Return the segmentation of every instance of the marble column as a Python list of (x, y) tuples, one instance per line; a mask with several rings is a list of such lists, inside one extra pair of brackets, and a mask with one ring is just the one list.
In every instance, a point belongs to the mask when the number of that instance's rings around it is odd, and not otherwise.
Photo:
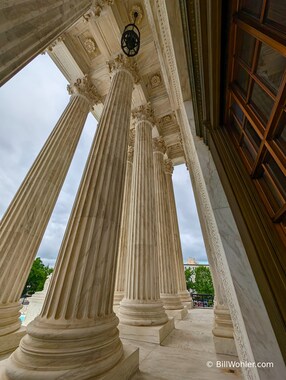
[[(177, 311), (185, 309), (178, 295), (177, 276), (174, 251), (171, 236), (171, 232), (169, 206), (166, 182), (164, 170), (164, 154), (166, 151), (165, 143), (162, 137), (158, 137), (153, 139), (154, 180), (155, 196), (156, 223), (157, 241), (157, 248), (159, 256), (159, 270), (160, 292), (160, 296), (164, 304), (165, 309), (169, 311), (176, 310)], [(168, 315), (177, 317), (178, 312), (176, 314), (169, 312)]]
[[(128, 249), (125, 294), (119, 308), (120, 329), (121, 335), (125, 337), (159, 343), (173, 328), (173, 324), (169, 322), (160, 299), (159, 281), (158, 254), (156, 249), (154, 179), (153, 165), (152, 142), (153, 115), (151, 107), (147, 104), (136, 109), (133, 114), (136, 119), (136, 125), (134, 155), (133, 170), (131, 188), (131, 198), (129, 228), (129, 240)], [(168, 326), (162, 328), (162, 324)]]
[(69, 379), (91, 379), (115, 371), (120, 379), (127, 379), (138, 367), (138, 350), (124, 351), (117, 328), (118, 320), (112, 310), (119, 237), (119, 230), (123, 196), (129, 126), (130, 126), (131, 100), (134, 78), (136, 78), (136, 65), (134, 61), (120, 55), (115, 60), (109, 63), (109, 68), (113, 75), (109, 92), (105, 100), (104, 107), (73, 208), (62, 244), (46, 299), (40, 316), (28, 325), (27, 334), (21, 341), (18, 349), (11, 355), (6, 364), (6, 376), (8, 380)]
[(88, 114), (91, 106), (100, 100), (93, 86), (86, 77), (78, 80), (75, 84), (67, 87), (71, 96), (69, 103), (27, 175), (1, 221), (0, 244), (0, 356), (16, 348), (24, 331), (20, 328), (19, 311), (22, 306), (19, 301), (39, 246), (67, 173)]
[(88, 11), (92, 3), (92, 0), (79, 0), (45, 1), (32, 0), (28, 1), (1, 1), (0, 6), (0, 24), (3, 31), (1, 35), (0, 74), (0, 86), (2, 85), (40, 53), (86, 12)]
[[(209, 241), (209, 237), (207, 233), (205, 223), (202, 222), (201, 225), (206, 251), (210, 267), (215, 294), (214, 311), (214, 322), (212, 331), (215, 348), (217, 354), (221, 354), (228, 355), (237, 356), (237, 352), (235, 343), (234, 338), (234, 330), (229, 308), (228, 308), (227, 304), (227, 300), (224, 288), (218, 274), (216, 260), (214, 256), (214, 253), (211, 247), (212, 242)], [(203, 221), (202, 216), (202, 211), (200, 205), (198, 205), (197, 209), (200, 220)]]
[(114, 301), (113, 305), (116, 307), (120, 302), (123, 298), (124, 294), (126, 273), (127, 250), (128, 244), (128, 228), (130, 208), (130, 194), (131, 190), (132, 168), (134, 148), (132, 145), (128, 145), (127, 165), (125, 178), (124, 193), (122, 213), (120, 230), (119, 247), (117, 269), (116, 276), (114, 297)]
[(189, 292), (186, 287), (186, 283), (182, 251), (181, 245), (179, 228), (176, 207), (173, 185), (172, 177), (173, 171), (173, 165), (172, 160), (166, 159), (164, 162), (165, 165), (164, 170), (165, 168), (166, 183), (168, 196), (168, 200), (170, 215), (171, 231), (171, 235), (173, 238), (173, 243), (175, 258), (177, 274), (177, 280), (178, 294), (180, 298), (182, 303), (188, 308), (192, 308), (192, 300)]

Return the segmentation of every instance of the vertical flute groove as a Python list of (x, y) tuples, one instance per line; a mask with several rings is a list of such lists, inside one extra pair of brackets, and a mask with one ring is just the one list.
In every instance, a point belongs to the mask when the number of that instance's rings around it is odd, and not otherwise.
[[(20, 346), (9, 359), (6, 367), (7, 379), (12, 380), (20, 374), (28, 380), (31, 371), (34, 379), (42, 378), (42, 372), (47, 380), (52, 380), (56, 378), (77, 377), (80, 369), (82, 378), (97, 377), (114, 367), (122, 357), (123, 351), (117, 327), (118, 319), (113, 312), (112, 306), (119, 238), (119, 229), (123, 195), (127, 148), (131, 109), (131, 99), (133, 87), (133, 77), (131, 70), (134, 65), (133, 61), (120, 56), (115, 59), (114, 73), (109, 92), (106, 98), (102, 114), (92, 146), (60, 250), (54, 272), (41, 314), (29, 325), (28, 333), (23, 339)], [(31, 370), (31, 363), (37, 360), (37, 366)], [(121, 69), (123, 65), (129, 65), (129, 70)]]
[(129, 223), (127, 264), (125, 293), (119, 308), (119, 317), (122, 324), (147, 326), (154, 325), (160, 325), (166, 323), (168, 319), (163, 307), (160, 297), (159, 285), (157, 281), (158, 273), (158, 266), (157, 253), (155, 243), (155, 238), (153, 232), (155, 228), (154, 201), (154, 183), (152, 141), (152, 125), (148, 118), (149, 109), (147, 104), (134, 111), (134, 114), (137, 119), (136, 126), (134, 153), (131, 186)]
[(155, 206), (157, 218), (157, 240), (159, 256), (159, 264), (160, 266), (159, 275), (161, 298), (163, 300), (165, 309), (175, 310), (184, 308), (178, 295), (175, 260), (171, 238), (169, 207), (166, 189), (166, 182), (163, 164), (163, 157), (165, 150), (164, 140), (160, 137), (153, 140), (154, 150), (154, 167), (155, 189)]
[(172, 177), (173, 169), (173, 165), (171, 159), (167, 159), (164, 161), (165, 167), (164, 165), (169, 206), (170, 221), (171, 235), (173, 238), (173, 248), (175, 257), (176, 271), (177, 284), (178, 290), (178, 294), (183, 304), (190, 305), (192, 304), (192, 300), (189, 292), (186, 287), (186, 283), (184, 270), (182, 250), (181, 245), (179, 228), (176, 207), (173, 185)]
[[(90, 106), (89, 100), (79, 96), (72, 96), (70, 101), (27, 175), (1, 221), (0, 244), (0, 285), (1, 289), (0, 298), (0, 310), (11, 304), (19, 309), (18, 303), (42, 238), (62, 186), (81, 134)], [(14, 315), (11, 319), (11, 332), (20, 326), (18, 315), (11, 310)], [(0, 315), (0, 335), (7, 334), (7, 328), (6, 321), (2, 327)]]

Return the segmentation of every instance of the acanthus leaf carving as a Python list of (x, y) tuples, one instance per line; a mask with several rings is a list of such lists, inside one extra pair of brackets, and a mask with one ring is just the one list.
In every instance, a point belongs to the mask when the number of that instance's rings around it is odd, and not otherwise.
[(99, 17), (104, 7), (111, 6), (114, 2), (114, 0), (93, 0), (92, 3), (92, 4), (88, 12), (83, 15), (83, 18), (85, 22), (89, 22), (91, 18)]
[(164, 154), (166, 151), (166, 146), (163, 137), (159, 136), (160, 137), (153, 138), (153, 151), (155, 152), (159, 152)]
[(102, 102), (101, 98), (98, 93), (94, 85), (88, 77), (86, 74), (83, 78), (78, 78), (74, 84), (68, 84), (67, 89), (69, 94), (74, 96), (77, 95), (85, 97), (89, 102), (92, 106), (101, 102)]
[(134, 59), (126, 57), (121, 53), (114, 58), (114, 59), (107, 62), (109, 70), (110, 73), (113, 74), (120, 70), (123, 70), (127, 72), (132, 75), (134, 82), (134, 83), (138, 83), (140, 78), (139, 77), (137, 65), (136, 61), (134, 61)]
[(164, 170), (166, 174), (168, 174), (172, 175), (173, 173), (174, 167), (173, 163), (171, 159), (165, 159), (164, 162)]
[(137, 123), (141, 121), (147, 121), (151, 123), (152, 124), (154, 124), (155, 121), (154, 116), (154, 112), (151, 106), (151, 103), (149, 102), (144, 105), (142, 105), (138, 107), (132, 111), (132, 116), (134, 120), (135, 118), (135, 123)]

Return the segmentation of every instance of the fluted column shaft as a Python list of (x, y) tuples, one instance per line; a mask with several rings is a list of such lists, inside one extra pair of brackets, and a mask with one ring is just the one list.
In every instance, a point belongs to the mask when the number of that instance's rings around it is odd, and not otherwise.
[(165, 146), (162, 138), (153, 139), (154, 159), (155, 196), (156, 221), (157, 241), (157, 247), (159, 255), (159, 273), (161, 298), (163, 301), (165, 309), (174, 310), (183, 308), (183, 306), (178, 295), (178, 290), (176, 274), (176, 268), (174, 252), (171, 237), (171, 232), (168, 197), (164, 169), (164, 158)]
[(109, 92), (106, 98), (102, 114), (89, 156), (62, 244), (48, 293), (41, 314), (27, 328), (28, 333), (22, 340), (19, 347), (12, 355), (7, 364), (6, 371), (8, 379), (35, 380), (40, 378), (49, 379), (89, 379), (97, 376), (113, 367), (121, 359), (123, 351), (117, 328), (118, 320), (112, 309), (119, 236), (119, 229), (123, 195), (129, 125), (130, 125), (131, 101), (134, 65), (132, 60), (120, 56), (108, 65), (114, 74)]
[(1, 1), (0, 10), (0, 25), (1, 39), (0, 62), (0, 86), (2, 85), (40, 53), (86, 12), (91, 7), (92, 0), (67, 0), (43, 1), (35, 0), (25, 1), (15, 0), (13, 1)]
[(20, 327), (19, 312), (21, 305), (19, 301), (39, 246), (67, 173), (89, 111), (90, 105), (98, 100), (95, 90), (88, 82), (86, 78), (79, 80), (75, 85), (69, 86), (69, 90), (72, 95), (69, 103), (31, 168), (1, 221), (0, 244), (0, 337), (16, 331)]
[(125, 293), (124, 297), (120, 304), (119, 313), (120, 322), (126, 324), (143, 326), (158, 325), (163, 324), (169, 320), (163, 308), (163, 304), (160, 300), (160, 296), (158, 276), (159, 272), (155, 235), (155, 211), (154, 182), (152, 143), (152, 135), (151, 110), (148, 104), (139, 108), (135, 113), (135, 117), (137, 117), (135, 136), (134, 156), (131, 189), (131, 198), (129, 228), (129, 237), (126, 278)]
[(130, 209), (130, 196), (131, 190), (132, 170), (133, 156), (134, 148), (130, 145), (128, 148), (127, 164), (124, 189), (124, 194), (122, 212), (120, 232), (118, 258), (116, 278), (115, 284), (114, 301), (114, 305), (118, 305), (123, 298), (124, 294), (126, 273), (127, 252), (128, 244), (128, 228)]
[(171, 236), (173, 237), (173, 241), (175, 260), (176, 264), (177, 278), (178, 294), (182, 302), (192, 303), (192, 300), (186, 286), (185, 274), (184, 269), (182, 250), (181, 245), (179, 228), (176, 207), (174, 192), (172, 177), (173, 169), (173, 165), (171, 160), (167, 159), (165, 162), (165, 170), (166, 182), (168, 197), (169, 210), (170, 214)]

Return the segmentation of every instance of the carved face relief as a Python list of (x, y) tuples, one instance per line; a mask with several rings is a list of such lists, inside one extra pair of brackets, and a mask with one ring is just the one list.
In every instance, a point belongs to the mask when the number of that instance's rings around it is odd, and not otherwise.
[(160, 87), (161, 82), (162, 82), (160, 74), (157, 74), (153, 75), (150, 79), (150, 84), (152, 89), (157, 88), (159, 85)]
[(95, 41), (91, 38), (87, 38), (86, 40), (85, 38), (84, 44), (83, 42), (86, 52), (87, 50), (87, 53), (91, 54), (95, 52), (96, 50), (96, 45)]
[(163, 123), (168, 123), (172, 121), (172, 119), (171, 115), (167, 115), (162, 118)]

